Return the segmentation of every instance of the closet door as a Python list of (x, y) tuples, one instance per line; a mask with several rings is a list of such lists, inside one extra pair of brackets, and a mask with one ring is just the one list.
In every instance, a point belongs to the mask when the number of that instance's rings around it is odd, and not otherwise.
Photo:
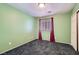
[(71, 44), (76, 51), (77, 51), (77, 28), (76, 23), (77, 25), (76, 17), (77, 19), (76, 14), (76, 13), (72, 15), (71, 20)]

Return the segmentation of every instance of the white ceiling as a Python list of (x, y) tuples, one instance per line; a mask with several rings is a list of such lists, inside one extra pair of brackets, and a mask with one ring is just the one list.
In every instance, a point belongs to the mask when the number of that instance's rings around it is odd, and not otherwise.
[[(8, 4), (22, 11), (31, 15), (32, 16), (38, 17), (51, 15), (59, 13), (64, 13), (68, 12), (73, 9), (73, 8), (75, 4), (73, 3), (45, 3), (45, 8), (39, 8), (37, 4), (35, 3), (10, 3)], [(51, 13), (48, 13), (48, 11), (51, 11)]]

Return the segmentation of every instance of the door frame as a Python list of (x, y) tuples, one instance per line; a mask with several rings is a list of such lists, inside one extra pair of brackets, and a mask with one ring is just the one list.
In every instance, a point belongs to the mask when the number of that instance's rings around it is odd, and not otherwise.
[(77, 52), (78, 50), (78, 37), (79, 39), (78, 34), (79, 36), (78, 32), (79, 28), (78, 30), (79, 26), (78, 28), (78, 20), (79, 16), (78, 18), (79, 9), (76, 13), (76, 21), (77, 23), (76, 24), (77, 28), (76, 26), (77, 38), (77, 42), (76, 40), (77, 44)]

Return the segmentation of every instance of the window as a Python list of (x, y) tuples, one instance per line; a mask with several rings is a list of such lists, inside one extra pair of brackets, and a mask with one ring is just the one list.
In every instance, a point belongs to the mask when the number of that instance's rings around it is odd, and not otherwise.
[(50, 31), (51, 29), (51, 23), (50, 19), (41, 19), (40, 22), (40, 30), (43, 31)]

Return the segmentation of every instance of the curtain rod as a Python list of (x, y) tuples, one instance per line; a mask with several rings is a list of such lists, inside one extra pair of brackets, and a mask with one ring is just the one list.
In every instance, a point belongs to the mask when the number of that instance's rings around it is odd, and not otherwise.
[(41, 17), (38, 19), (51, 19), (51, 17)]

